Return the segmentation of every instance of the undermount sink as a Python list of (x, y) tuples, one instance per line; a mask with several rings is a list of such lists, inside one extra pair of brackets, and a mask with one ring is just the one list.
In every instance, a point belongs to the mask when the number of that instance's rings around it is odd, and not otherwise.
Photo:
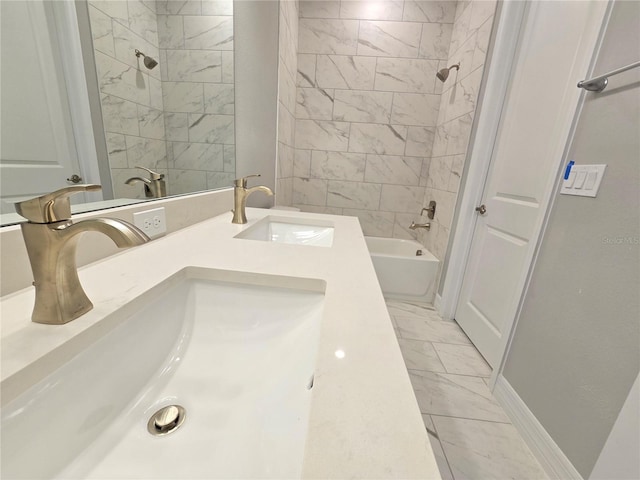
[(333, 243), (334, 231), (334, 227), (331, 223), (320, 220), (309, 220), (301, 218), (267, 216), (234, 237), (236, 238), (256, 240), (279, 243), (304, 245), (330, 247)]
[[(2, 478), (176, 479), (183, 478), (298, 478), (301, 473), (326, 283), (320, 280), (187, 267), (95, 325), (105, 333), (78, 354), (2, 408)], [(174, 404), (184, 408), (184, 422), (170, 434), (155, 437), (147, 430), (155, 413)]]

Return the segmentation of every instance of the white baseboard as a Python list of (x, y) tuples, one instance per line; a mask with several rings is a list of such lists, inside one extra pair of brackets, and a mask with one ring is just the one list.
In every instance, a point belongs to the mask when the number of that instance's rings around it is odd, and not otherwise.
[(499, 374), (494, 388), (493, 393), (534, 455), (551, 479), (572, 480), (584, 480), (569, 460), (504, 377)]
[(442, 298), (440, 294), (438, 293), (436, 293), (434, 301), (434, 307), (438, 313), (441, 313)]

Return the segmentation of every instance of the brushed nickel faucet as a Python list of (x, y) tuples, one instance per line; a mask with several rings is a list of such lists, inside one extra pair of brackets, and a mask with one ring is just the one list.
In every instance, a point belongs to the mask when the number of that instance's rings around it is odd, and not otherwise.
[(412, 230), (420, 229), (424, 229), (429, 230), (430, 228), (430, 224), (429, 222), (422, 224), (416, 224), (413, 220), (411, 224), (409, 227)]
[(92, 309), (93, 305), (83, 290), (78, 277), (76, 262), (76, 247), (81, 233), (89, 231), (99, 232), (109, 236), (120, 249), (143, 244), (150, 240), (142, 231), (129, 223), (118, 219), (98, 218), (79, 221), (75, 223), (71, 220), (70, 195), (86, 191), (101, 190), (101, 185), (89, 185), (70, 186), (42, 196), (16, 203), (16, 212), (28, 220), (21, 227), (34, 278), (35, 294), (35, 304), (31, 320), (37, 323), (61, 325), (73, 320)]
[(166, 183), (164, 179), (164, 175), (141, 166), (137, 166), (135, 167), (147, 171), (151, 178), (139, 177), (132, 177), (126, 180), (124, 184), (132, 185), (141, 181), (144, 185), (145, 198), (161, 198), (166, 196)]
[(261, 191), (271, 197), (274, 193), (268, 186), (256, 186), (251, 188), (247, 188), (247, 179), (253, 177), (260, 177), (260, 174), (254, 174), (234, 180), (234, 206), (232, 223), (237, 224), (247, 224), (246, 211), (245, 213), (247, 199), (249, 195), (257, 191)]

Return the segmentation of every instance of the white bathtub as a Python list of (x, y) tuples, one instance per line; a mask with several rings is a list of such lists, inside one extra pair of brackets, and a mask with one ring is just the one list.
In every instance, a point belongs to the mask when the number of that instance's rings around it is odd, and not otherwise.
[[(381, 288), (385, 297), (402, 300), (429, 303), (433, 303), (435, 295), (435, 283), (439, 264), (439, 260), (419, 243), (415, 241), (398, 239), (371, 237), (365, 237), (366, 241)], [(421, 251), (421, 255), (417, 255), (417, 251)]]

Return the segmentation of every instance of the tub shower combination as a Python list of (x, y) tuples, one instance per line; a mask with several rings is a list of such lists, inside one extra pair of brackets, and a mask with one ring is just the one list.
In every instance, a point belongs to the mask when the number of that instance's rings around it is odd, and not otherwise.
[(424, 303), (433, 303), (435, 295), (435, 285), (439, 264), (439, 260), (419, 243), (412, 240), (370, 237), (365, 238), (382, 291), (385, 297), (400, 300)]

